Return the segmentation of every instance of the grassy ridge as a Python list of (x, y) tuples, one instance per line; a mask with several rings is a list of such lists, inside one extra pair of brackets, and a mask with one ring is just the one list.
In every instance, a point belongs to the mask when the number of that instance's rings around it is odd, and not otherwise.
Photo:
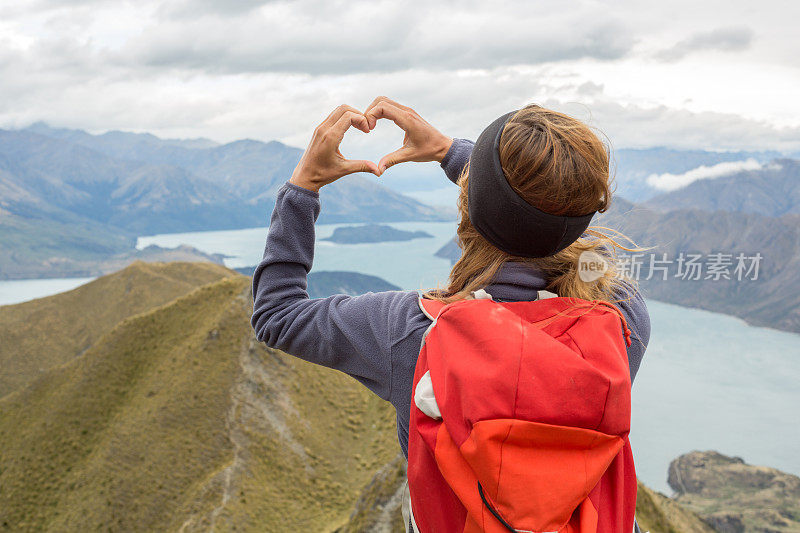
[[(168, 307), (125, 320), (82, 356), (62, 367), (53, 369), (23, 390), (13, 393), (0, 402), (0, 439), (4, 448), (0, 489), (4, 521), (11, 529), (90, 530), (163, 530), (181, 498), (199, 478), (220, 467), (231, 453), (225, 430), (227, 392), (236, 375), (236, 360), (224, 355), (239, 348), (241, 337), (229, 329), (230, 298), (242, 291), (241, 279), (227, 279), (203, 288)], [(208, 339), (208, 332), (217, 327), (221, 330), (217, 339)]]
[[(361, 488), (376, 470), (397, 453), (392, 408), (348, 376), (301, 361), (256, 343), (248, 321), (251, 308), (248, 277), (231, 274), (141, 313), (131, 314), (104, 332), (99, 324), (91, 324), (96, 338), (85, 352), (42, 373), (0, 401), (0, 531), (182, 531), (233, 530), (272, 531), (296, 530), (327, 531), (346, 523)], [(170, 291), (181, 292), (190, 279), (202, 285), (211, 265), (182, 265), (183, 275), (167, 276), (170, 266), (156, 266), (150, 277), (154, 302)], [(127, 299), (130, 279), (140, 279), (142, 264), (100, 280), (110, 284), (104, 290)], [(111, 302), (85, 302), (71, 306), (73, 316), (101, 315)], [(62, 308), (40, 300), (17, 306), (17, 312), (30, 317)]]
[(0, 397), (27, 384), (38, 375), (54, 366), (65, 363), (89, 348), (105, 333), (125, 318), (168, 302), (206, 283), (236, 274), (221, 266), (209, 263), (195, 264), (185, 263), (151, 264), (138, 262), (114, 274), (102, 277), (68, 292), (20, 304), (1, 307), (0, 317)]
[[(20, 353), (3, 342), (3, 358), (19, 367), (24, 357), (49, 365), (0, 399), (0, 531), (397, 531), (400, 524), (400, 498), (406, 463), (398, 456), (393, 409), (347, 375), (304, 362), (256, 342), (249, 321), (252, 304), (248, 278), (213, 264), (170, 264), (137, 264), (68, 293), (4, 308), (1, 321), (3, 335), (15, 333)], [(709, 529), (673, 502), (640, 486), (638, 518), (649, 531), (704, 533)], [(0, 376), (8, 384), (15, 369), (3, 364)], [(47, 332), (63, 336), (61, 344)]]

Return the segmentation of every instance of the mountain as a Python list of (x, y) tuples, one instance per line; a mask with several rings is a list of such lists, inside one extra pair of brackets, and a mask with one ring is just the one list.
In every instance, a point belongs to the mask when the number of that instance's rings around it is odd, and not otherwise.
[[(392, 407), (349, 377), (280, 353), (256, 342), (248, 320), (252, 309), (248, 278), (214, 265), (180, 264), (136, 265), (66, 294), (3, 308), (0, 321), (4, 330), (0, 351), (4, 361), (26, 359), (4, 335), (7, 330), (28, 341), (31, 376), (0, 399), (0, 531), (206, 531), (213, 529), (257, 531), (332, 530), (345, 523), (362, 488), (398, 451)], [(66, 341), (71, 345), (54, 358), (47, 349)], [(6, 384), (16, 372), (4, 363), (0, 369)]]
[(166, 152), (179, 153), (186, 153), (187, 150), (217, 147), (219, 143), (206, 138), (186, 139), (162, 139), (148, 133), (137, 133), (117, 131), (111, 131), (98, 135), (93, 135), (81, 130), (62, 128), (53, 128), (42, 122), (37, 122), (26, 128), (26, 131), (58, 139), (65, 140), (73, 144), (79, 144), (99, 151), (120, 159), (157, 161), (159, 154)]
[(729, 457), (714, 451), (693, 451), (672, 461), (669, 468), (668, 483), (676, 493), (675, 501), (697, 513), (719, 533), (772, 532), (776, 533), (800, 531), (800, 478), (772, 468), (748, 465), (739, 457)]
[[(639, 270), (637, 278), (644, 293), (647, 297), (684, 306), (724, 313), (740, 317), (752, 324), (800, 333), (800, 294), (794, 289), (800, 285), (800, 215), (789, 214), (776, 218), (753, 214), (723, 211), (712, 212), (696, 209), (678, 209), (664, 212), (645, 206), (633, 204), (617, 197), (608, 212), (595, 218), (592, 225), (619, 230), (644, 249), (639, 252), (621, 252), (620, 260), (627, 257), (625, 266), (629, 273)], [(678, 262), (682, 253), (685, 259), (690, 254), (698, 255), (704, 267), (699, 281), (678, 276)], [(727, 279), (710, 274), (708, 265), (716, 253), (728, 254)], [(739, 253), (744, 255), (747, 267), (751, 267), (759, 253), (757, 277), (754, 271), (739, 281), (734, 273)], [(449, 241), (435, 255), (455, 261), (462, 255), (455, 241)], [(665, 258), (666, 253), (666, 264), (658, 263)], [(631, 246), (623, 240), (621, 244)]]
[(647, 178), (653, 174), (681, 174), (702, 166), (711, 166), (721, 163), (752, 159), (764, 163), (783, 155), (778, 152), (756, 152), (742, 151), (722, 152), (699, 150), (679, 150), (662, 147), (640, 149), (622, 149), (614, 150), (612, 156), (612, 174), (616, 181), (617, 188), (616, 193), (630, 201), (639, 202), (645, 201), (661, 192), (647, 182)]
[(1, 206), (3, 202), (0, 195), (0, 279), (20, 279), (40, 277), (68, 277), (76, 271), (85, 271), (85, 265), (99, 262), (118, 254), (129, 253), (134, 249), (135, 241), (133, 237), (94, 221), (65, 211), (58, 211), (45, 214), (35, 213), (18, 214), (9, 212)]
[[(163, 140), (151, 135), (120, 132), (92, 135), (79, 130), (54, 129), (40, 123), (23, 130), (0, 130), (0, 272), (0, 278), (65, 277), (87, 270), (86, 262), (101, 261), (114, 254), (133, 253), (135, 237), (150, 234), (266, 226), (278, 188), (287, 180), (303, 151), (278, 143), (246, 140), (220, 145), (207, 140)], [(322, 189), (322, 222), (379, 222), (451, 219), (448, 214), (379, 185), (373, 177), (348, 176)]]
[(446, 259), (450, 259), (451, 263), (455, 263), (461, 255), (461, 250), (458, 244), (457, 237), (452, 239), (443, 245), (434, 255), (441, 258)]
[(647, 205), (659, 210), (682, 209), (700, 209), (711, 211), (719, 210), (761, 214), (765, 216), (780, 216), (786, 214), (800, 214), (800, 161), (791, 159), (778, 159), (757, 170), (741, 171), (729, 176), (712, 179), (697, 180), (684, 187), (673, 192), (658, 195), (648, 200)]
[(331, 236), (321, 240), (344, 244), (367, 243), (373, 243), (393, 241), (404, 241), (422, 238), (431, 238), (433, 236), (423, 231), (406, 231), (397, 229), (387, 225), (370, 224), (361, 226), (346, 226), (336, 228)]
[[(0, 531), (309, 531), (397, 531), (406, 464), (398, 452), (393, 409), (350, 377), (265, 347), (255, 339), (248, 320), (253, 306), (249, 278), (214, 264), (183, 263), (135, 264), (66, 293), (2, 308), (0, 327), (0, 450)], [(715, 497), (719, 509), (729, 497), (746, 506), (752, 501), (768, 506), (771, 493), (780, 506), (784, 495), (795, 497), (792, 477), (774, 473), (749, 478), (764, 483), (746, 486), (733, 477), (714, 479), (714, 489), (694, 499), (697, 474), (686, 475), (681, 461), (679, 470), (684, 488), (676, 501), (640, 485), (636, 514), (645, 531), (703, 533), (711, 531), (681, 500), (703, 512)], [(734, 489), (718, 492), (723, 481)], [(756, 500), (750, 497), (754, 486), (759, 491)]]
[(182, 263), (152, 264), (137, 262), (122, 270), (97, 279), (70, 291), (16, 305), (4, 306), (0, 315), (0, 379), (0, 398), (29, 384), (43, 373), (68, 362), (86, 351), (117, 324), (130, 317), (164, 304), (188, 293), (197, 287), (235, 274), (222, 266), (210, 263)]
[[(794, 288), (800, 286), (800, 215), (786, 215), (776, 218), (752, 214), (722, 211), (711, 212), (695, 209), (683, 209), (661, 212), (616, 199), (611, 210), (592, 223), (621, 231), (642, 247), (651, 248), (642, 252), (638, 260), (642, 268), (639, 281), (647, 297), (659, 300), (738, 316), (755, 325), (800, 332), (800, 296)], [(682, 252), (686, 258), (690, 253), (699, 254), (706, 267), (700, 280), (683, 279), (677, 276), (678, 260)], [(750, 258), (761, 255), (757, 279), (752, 274), (739, 281), (733, 273), (738, 253)], [(730, 254), (727, 278), (716, 279), (707, 269), (714, 253)], [(662, 271), (650, 270), (650, 257), (655, 261), (664, 259), (666, 253), (667, 280)], [(646, 279), (652, 271), (652, 279)]]
[[(79, 130), (54, 129), (38, 123), (26, 130), (0, 131), (0, 172), (0, 191), (15, 191), (14, 196), (4, 198), (5, 208), (13, 212), (16, 204), (50, 204), (138, 234), (254, 227), (264, 225), (273, 204), (276, 191), (288, 179), (303, 151), (274, 141), (268, 143), (252, 140), (242, 140), (220, 145), (203, 140), (188, 142), (159, 139), (153, 135), (115, 132), (95, 136)], [(322, 221), (370, 221), (439, 220), (443, 216), (434, 209), (381, 186), (373, 179), (354, 174), (323, 189), (322, 200), (326, 206), (322, 214)]]

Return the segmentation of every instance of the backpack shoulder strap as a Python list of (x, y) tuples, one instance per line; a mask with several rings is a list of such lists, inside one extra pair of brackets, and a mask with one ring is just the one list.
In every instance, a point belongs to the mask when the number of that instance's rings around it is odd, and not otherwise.
[(436, 319), (441, 311), (446, 305), (445, 303), (438, 300), (428, 299), (421, 296), (418, 299), (418, 303), (420, 308), (425, 315), (432, 321)]
[[(438, 300), (424, 298), (424, 296), (419, 296), (418, 301), (419, 306), (422, 311), (429, 319), (433, 321), (437, 318), (441, 311), (447, 304)], [(480, 290), (473, 291), (469, 299), (492, 299), (491, 295), (483, 289), (478, 289)]]

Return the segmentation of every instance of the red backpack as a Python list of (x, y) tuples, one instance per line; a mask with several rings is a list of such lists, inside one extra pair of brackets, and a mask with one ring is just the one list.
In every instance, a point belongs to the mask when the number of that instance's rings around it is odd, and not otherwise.
[(595, 533), (625, 533), (633, 531), (637, 484), (629, 439), (631, 384), (625, 346), (630, 344), (630, 332), (619, 310), (606, 302), (557, 297), (528, 302), (495, 302), (484, 292), (482, 298), (448, 304), (420, 298), (420, 308), (433, 322), (425, 334), (415, 372), (408, 449), (408, 473), (412, 525), (421, 533), (523, 532)]

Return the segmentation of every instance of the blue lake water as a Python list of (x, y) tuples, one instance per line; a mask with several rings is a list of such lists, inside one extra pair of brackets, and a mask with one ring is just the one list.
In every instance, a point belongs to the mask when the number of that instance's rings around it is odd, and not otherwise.
[[(638, 475), (648, 485), (667, 494), (671, 492), (666, 483), (667, 467), (672, 459), (687, 451), (714, 449), (726, 454), (739, 456), (749, 463), (771, 466), (800, 475), (800, 456), (797, 443), (800, 439), (800, 335), (750, 326), (737, 318), (648, 300), (652, 325), (652, 337), (633, 388), (633, 413), (631, 437)], [(320, 241), (340, 225), (318, 225), (314, 270), (347, 270), (377, 275), (405, 289), (427, 288), (446, 281), (450, 262), (432, 255), (454, 235), (455, 223), (399, 223), (391, 225), (400, 229), (428, 231), (435, 238), (391, 243), (343, 245)], [(267, 228), (253, 228), (241, 230), (172, 234), (141, 237), (136, 245), (140, 248), (152, 244), (171, 247), (186, 243), (207, 252), (227, 254), (226, 264), (231, 267), (252, 266), (261, 259)], [(29, 292), (44, 296), (48, 289), (65, 290), (72, 287), (58, 285), (58, 280), (0, 282), (0, 304), (4, 295)]]
[[(446, 280), (450, 267), (448, 259), (436, 258), (433, 254), (455, 236), (455, 222), (407, 222), (390, 224), (396, 228), (409, 231), (423, 230), (434, 237), (408, 241), (344, 245), (321, 240), (330, 236), (336, 228), (351, 224), (317, 224), (315, 256), (313, 269), (317, 271), (343, 270), (359, 272), (378, 276), (404, 289), (415, 289), (428, 288)], [(188, 244), (206, 252), (221, 253), (230, 256), (224, 261), (227, 267), (235, 268), (259, 264), (262, 257), (268, 228), (253, 228), (251, 229), (159, 235), (138, 238), (137, 247), (142, 248), (152, 244), (168, 247)]]
[(95, 278), (67, 278), (45, 279), (18, 280), (0, 281), (0, 306), (5, 305), (23, 302), (70, 290)]

